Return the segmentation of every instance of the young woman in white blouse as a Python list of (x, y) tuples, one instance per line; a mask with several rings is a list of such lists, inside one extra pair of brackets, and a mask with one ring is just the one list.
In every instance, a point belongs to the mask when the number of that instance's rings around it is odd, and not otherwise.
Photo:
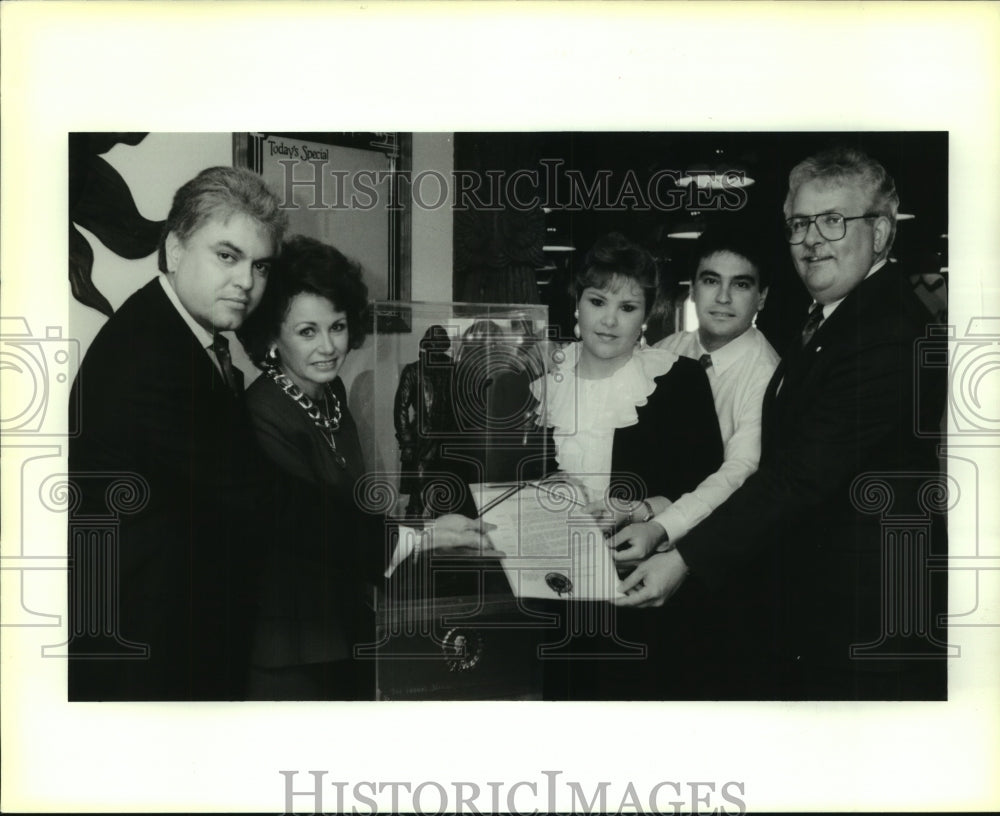
[(577, 305), (575, 333), (579, 340), (556, 352), (546, 381), (544, 423), (552, 428), (558, 468), (584, 489), (593, 512), (614, 506), (620, 523), (630, 514), (635, 522), (659, 512), (718, 468), (722, 460), (721, 438), (708, 379), (699, 363), (666, 350), (648, 347), (645, 342), (646, 321), (657, 295), (656, 265), (652, 255), (617, 232), (601, 238), (588, 253), (574, 284)]
[[(719, 468), (723, 460), (723, 448), (709, 381), (699, 362), (645, 345), (645, 322), (653, 306), (658, 290), (656, 265), (652, 255), (617, 232), (600, 238), (586, 257), (574, 282), (578, 341), (556, 352), (546, 382), (543, 422), (552, 429), (557, 468), (583, 491), (591, 513), (608, 516), (608, 525), (647, 521)], [(575, 699), (623, 696), (621, 680), (629, 697), (657, 697), (654, 664), (646, 660), (635, 672), (612, 660), (603, 672), (597, 663), (588, 663), (595, 671), (546, 671), (562, 680), (547, 685), (546, 697)], [(612, 536), (607, 545), (619, 549), (618, 561), (628, 560), (628, 544), (618, 544)], [(642, 631), (649, 635), (652, 615), (640, 615)]]

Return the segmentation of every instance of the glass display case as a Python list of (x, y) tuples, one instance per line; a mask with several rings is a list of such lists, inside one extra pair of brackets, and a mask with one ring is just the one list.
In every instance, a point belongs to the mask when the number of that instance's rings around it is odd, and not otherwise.
[[(370, 473), (362, 490), (405, 525), (419, 526), (426, 519), (456, 511), (475, 518), (479, 485), (538, 478), (550, 465), (549, 441), (538, 421), (549, 349), (547, 307), (493, 304), (381, 302), (374, 305), (371, 367), (356, 377), (353, 389), (366, 392), (358, 421)], [(542, 667), (537, 658), (538, 644), (552, 622), (528, 614), (514, 597), (497, 558), (463, 558), (448, 552), (433, 552), (404, 563), (376, 594), (376, 642), (360, 653), (374, 660), (377, 699), (539, 699), (542, 688)]]
[(514, 481), (542, 476), (549, 456), (546, 439), (538, 423), (538, 405), (543, 394), (547, 355), (547, 307), (541, 306), (492, 304), (381, 302), (374, 305), (373, 362), (371, 373), (370, 417), (366, 417), (363, 442), (370, 470), (383, 476), (383, 487), (395, 492), (394, 514), (417, 518), (459, 512), (475, 515), (468, 488), (470, 484)]

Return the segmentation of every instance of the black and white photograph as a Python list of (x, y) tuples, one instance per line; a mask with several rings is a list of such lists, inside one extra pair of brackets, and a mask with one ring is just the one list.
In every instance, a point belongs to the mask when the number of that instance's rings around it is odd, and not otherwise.
[[(319, 3), (309, 40), (321, 31), (391, 32), (391, 60), (375, 78), (349, 65), (362, 46), (340, 46), (331, 63), (300, 51), (255, 112), (213, 111), (192, 59), (167, 115), (89, 110), (81, 101), (43, 116), (22, 95), (4, 95), (4, 811), (752, 812), (756, 810), (990, 809), (999, 621), (994, 501), (999, 308), (991, 258), (998, 112), (975, 105), (992, 83), (968, 88), (969, 100), (866, 57), (753, 66), (768, 86), (753, 115), (731, 54), (703, 76), (680, 54), (654, 50), (656, 25), (694, 32), (696, 18), (668, 2), (546, 16), (562, 3), (476, 12), (464, 3), (454, 31), (511, 30), (520, 16), (540, 26), (527, 38), (532, 61), (467, 77), (429, 56), (408, 36), (433, 29), (448, 4), (339, 9)], [(843, 33), (854, 12), (821, 4), (815, 18), (795, 3), (767, 32), (773, 43), (814, 19), (842, 46), (872, 44), (893, 20), (924, 33), (931, 13), (868, 19), (872, 39)], [(204, 14), (205, 38), (246, 12), (241, 24), (265, 42), (303, 33), (263, 3)], [(939, 745), (961, 738), (981, 747), (948, 787), (932, 773)], [(166, 80), (134, 53), (149, 28), (130, 14), (109, 16), (136, 28), (121, 50), (143, 76)], [(67, 27), (19, 16), (26, 37), (58, 50)], [(573, 22), (587, 35), (550, 62), (544, 44)], [(69, 102), (21, 50), (10, 53), (56, 101)], [(889, 116), (894, 83), (907, 79), (907, 110)], [(68, 774), (64, 793), (35, 789), (47, 773)], [(226, 105), (252, 98), (256, 66)], [(897, 59), (918, 73), (917, 48), (896, 47)], [(956, 84), (981, 65), (971, 45)], [(964, 5), (950, 36), (980, 18)]]
[[(69, 442), (71, 489), (81, 499), (71, 510), (69, 700), (718, 699), (947, 700), (946, 476), (939, 457), (946, 397), (947, 247), (947, 133), (747, 133), (151, 134), (70, 133), (70, 282), (79, 305), (106, 310), (100, 279), (118, 305), (86, 349), (69, 401), (80, 430)], [(448, 267), (413, 258), (409, 215), (418, 207), (451, 224), (451, 242), (435, 248)], [(138, 165), (173, 199), (164, 220), (149, 221), (135, 208), (127, 174)], [(450, 293), (445, 302), (391, 300), (423, 279)], [(84, 229), (122, 260), (97, 258)], [(170, 173), (181, 159), (200, 168), (191, 180)], [(453, 158), (415, 174), (396, 167), (427, 166), (427, 154)], [(337, 148), (360, 156), (342, 172)], [(232, 161), (212, 166), (231, 145)]]

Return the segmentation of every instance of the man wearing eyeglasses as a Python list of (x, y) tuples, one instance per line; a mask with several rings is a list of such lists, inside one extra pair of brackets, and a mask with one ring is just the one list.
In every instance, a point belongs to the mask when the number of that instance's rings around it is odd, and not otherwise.
[[(786, 235), (797, 272), (814, 301), (798, 345), (784, 356), (764, 395), (760, 468), (718, 509), (677, 543), (676, 550), (651, 556), (624, 581), (621, 605), (659, 606), (687, 579), (717, 593), (729, 616), (715, 633), (691, 629), (700, 639), (713, 641), (713, 653), (700, 665), (678, 669), (704, 672), (706, 696), (805, 699), (940, 699), (947, 696), (943, 636), (936, 630), (946, 606), (944, 573), (932, 573), (929, 557), (945, 554), (943, 516), (927, 508), (926, 490), (942, 485), (933, 439), (919, 438), (914, 429), (936, 426), (944, 408), (945, 382), (922, 373), (916, 390), (916, 350), (931, 318), (895, 264), (887, 264), (899, 203), (893, 180), (879, 163), (855, 149), (835, 149), (804, 160), (791, 171), (785, 207)], [(923, 534), (898, 535), (899, 519), (927, 519)]]

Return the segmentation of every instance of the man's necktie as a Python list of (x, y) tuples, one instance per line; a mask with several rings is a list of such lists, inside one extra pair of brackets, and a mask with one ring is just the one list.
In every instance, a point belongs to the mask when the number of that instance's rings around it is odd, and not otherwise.
[(712, 366), (712, 362), (711, 355), (707, 353), (700, 355), (699, 360), (698, 360), (702, 367), (706, 370)]
[(803, 328), (801, 338), (801, 344), (804, 348), (809, 342), (824, 320), (823, 309), (822, 304), (816, 303), (811, 309), (807, 320)]
[(223, 377), (227, 385), (233, 393), (239, 395), (243, 390), (243, 374), (233, 365), (228, 341), (224, 336), (216, 334), (211, 347), (219, 362)]

